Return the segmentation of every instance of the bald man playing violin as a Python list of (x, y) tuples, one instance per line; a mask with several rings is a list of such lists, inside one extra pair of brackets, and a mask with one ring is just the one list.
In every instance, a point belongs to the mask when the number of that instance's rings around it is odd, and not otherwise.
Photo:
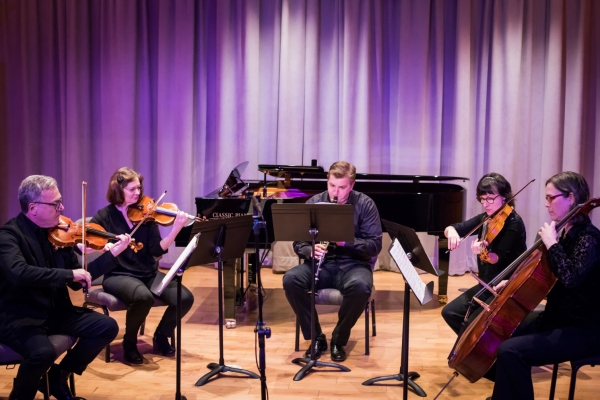
[[(85, 270), (79, 263), (72, 247), (55, 249), (48, 239), (48, 230), (58, 225), (60, 215), (64, 209), (56, 181), (49, 176), (33, 175), (23, 180), (17, 192), (22, 212), (0, 228), (0, 342), (9, 346), (23, 357), (9, 399), (28, 400), (34, 399), (36, 392), (45, 382), (40, 382), (48, 368), (50, 394), (60, 400), (83, 399), (72, 395), (66, 382), (71, 373), (81, 374), (103, 348), (115, 338), (118, 332), (118, 326), (112, 318), (90, 310), (73, 306), (70, 300), (67, 285), (77, 291), (84, 285), (89, 287), (92, 279), (103, 274), (116, 265), (115, 258), (128, 246), (130, 239), (128, 235), (118, 235), (119, 242), (106, 246), (102, 255)], [(65, 334), (78, 338), (78, 342), (67, 354), (58, 365), (53, 364), (56, 358), (55, 349), (47, 337), (55, 334)]]

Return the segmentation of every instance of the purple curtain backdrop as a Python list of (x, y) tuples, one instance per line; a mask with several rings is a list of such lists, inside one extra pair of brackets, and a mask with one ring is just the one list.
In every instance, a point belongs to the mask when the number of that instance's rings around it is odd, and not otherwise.
[[(103, 207), (107, 180), (116, 167), (129, 166), (144, 174), (146, 193), (155, 196), (168, 189), (167, 199), (194, 213), (194, 198), (221, 186), (232, 167), (247, 159), (246, 179), (258, 179), (257, 163), (308, 164), (315, 158), (326, 168), (335, 160), (346, 159), (356, 164), (359, 172), (403, 174), (455, 175), (469, 177), (467, 215), (480, 211), (472, 193), (479, 176), (492, 170), (504, 174), (516, 190), (534, 177), (538, 180), (520, 196), (517, 207), (527, 224), (530, 244), (541, 223), (549, 219), (543, 205), (544, 181), (561, 170), (575, 170), (585, 175), (595, 195), (600, 195), (600, 139), (600, 82), (600, 2), (592, 0), (470, 1), (321, 0), (171, 1), (0, 0), (0, 218), (2, 223), (19, 212), (16, 191), (21, 180), (32, 173), (57, 177), (69, 216), (79, 217), (81, 182), (88, 181), (88, 210)], [(593, 220), (600, 223), (600, 211)]]

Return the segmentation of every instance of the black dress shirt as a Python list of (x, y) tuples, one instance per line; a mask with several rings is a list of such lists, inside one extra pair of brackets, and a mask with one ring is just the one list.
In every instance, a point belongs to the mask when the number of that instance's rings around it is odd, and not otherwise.
[[(351, 191), (346, 204), (350, 204), (354, 205), (354, 240), (351, 242), (347, 242), (342, 246), (333, 246), (328, 250), (325, 261), (327, 261), (335, 259), (341, 269), (354, 264), (358, 261), (364, 263), (372, 268), (379, 253), (382, 247), (382, 231), (380, 218), (375, 204), (371, 198), (364, 194), (353, 190)], [(293, 242), (294, 250), (298, 255), (306, 260), (311, 259), (312, 244), (308, 242)], [(327, 190), (310, 198), (306, 203), (311, 204), (322, 202), (331, 202)]]

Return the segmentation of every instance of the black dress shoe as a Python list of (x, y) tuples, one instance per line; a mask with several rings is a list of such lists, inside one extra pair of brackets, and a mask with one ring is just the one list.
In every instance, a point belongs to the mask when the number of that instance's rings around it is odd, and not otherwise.
[[(315, 359), (321, 358), (322, 352), (327, 350), (327, 342), (325, 334), (321, 334), (316, 337), (315, 342)], [(306, 350), (305, 354), (305, 358), (310, 358), (311, 356), (311, 348), (309, 347), (310, 348)]]
[[(85, 398), (79, 397), (72, 394), (68, 385), (67, 381), (71, 374), (70, 372), (63, 370), (57, 365), (53, 365), (48, 372), (48, 380), (49, 394), (59, 400), (86, 400)], [(39, 391), (44, 393), (46, 389), (46, 376), (44, 376), (40, 382)]]
[(125, 360), (132, 364), (143, 364), (143, 359), (142, 355), (138, 351), (136, 343), (133, 343), (127, 340), (123, 340), (122, 344), (124, 352), (124, 356)]
[(159, 333), (155, 333), (153, 339), (153, 352), (162, 354), (164, 356), (172, 356), (175, 354), (175, 350), (169, 342), (169, 338), (164, 335)]
[(331, 344), (331, 348), (330, 352), (331, 356), (331, 360), (337, 362), (342, 362), (346, 360), (347, 359), (347, 355), (345, 350), (342, 346), (335, 344)]

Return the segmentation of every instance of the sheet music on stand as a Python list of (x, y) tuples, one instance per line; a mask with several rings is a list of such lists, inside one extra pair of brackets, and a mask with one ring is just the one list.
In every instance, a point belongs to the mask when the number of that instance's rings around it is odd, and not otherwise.
[(170, 269), (163, 279), (154, 283), (152, 287), (151, 291), (158, 296), (160, 296), (167, 286), (172, 280), (175, 276), (184, 263), (186, 263), (189, 258), (198, 245), (198, 239), (201, 233), (197, 233), (190, 241), (184, 250)]
[(398, 267), (404, 278), (419, 301), (422, 306), (427, 303), (432, 299), (433, 281), (428, 286), (422, 281), (415, 267), (411, 262), (407, 254), (400, 244), (398, 238), (394, 238), (394, 241), (390, 247), (389, 252)]

